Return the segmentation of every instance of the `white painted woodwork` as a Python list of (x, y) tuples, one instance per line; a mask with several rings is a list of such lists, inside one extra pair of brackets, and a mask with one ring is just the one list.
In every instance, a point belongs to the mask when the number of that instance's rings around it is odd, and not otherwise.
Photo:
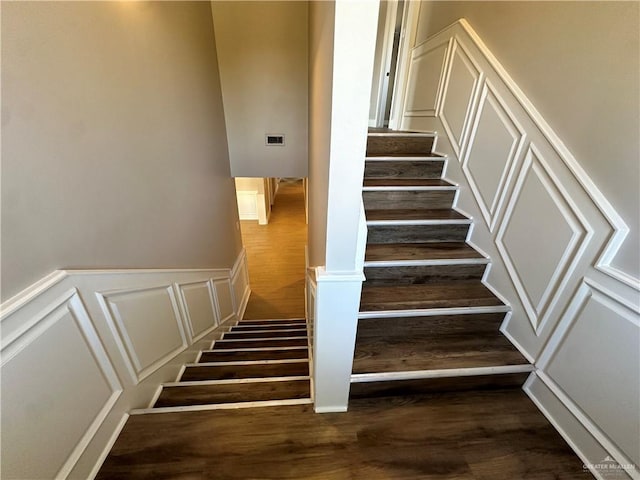
[(405, 116), (435, 116), (438, 106), (441, 82), (448, 51), (449, 42), (445, 41), (440, 44), (433, 46), (416, 48), (412, 53), (406, 97)]
[[(561, 293), (559, 286), (564, 275), (571, 264), (586, 237), (588, 226), (584, 225), (571, 207), (560, 185), (555, 184), (544, 166), (542, 159), (538, 158), (533, 151), (529, 151), (496, 239), (496, 244), (503, 257), (506, 266), (511, 275), (532, 324), (537, 331), (546, 318), (546, 313), (553, 298)], [(531, 245), (544, 245), (544, 255), (532, 255)]]
[(206, 281), (196, 282), (185, 284), (179, 284), (178, 288), (182, 302), (184, 316), (187, 321), (188, 333), (190, 340), (196, 340), (207, 333), (218, 325), (219, 321), (219, 314), (216, 310), (216, 305), (212, 288), (211, 281)]
[(441, 116), (444, 127), (447, 133), (453, 140), (453, 146), (459, 156), (463, 147), (468, 122), (473, 105), (472, 102), (480, 81), (480, 72), (459, 42), (453, 41), (451, 57), (446, 75), (446, 82), (444, 86), (439, 87), (444, 93)]
[[(112, 327), (112, 331), (117, 332), (116, 338), (122, 345), (134, 376), (134, 381), (138, 383), (165, 362), (187, 346), (187, 341), (171, 286), (162, 286), (139, 290), (128, 291), (102, 295), (106, 302), (109, 311), (108, 320)], [(149, 341), (149, 332), (153, 332), (153, 342)]]
[[(640, 374), (640, 280), (610, 265), (628, 232), (628, 227), (553, 130), (466, 21), (462, 19), (414, 48), (428, 49), (453, 41), (455, 45), (438, 88), (444, 92), (443, 105), (436, 118), (412, 116), (410, 111), (403, 112), (403, 128), (418, 131), (445, 131), (438, 139), (437, 151), (459, 162), (447, 162), (446, 179), (461, 186), (455, 208), (475, 220), (468, 242), (492, 260), (482, 281), (512, 307), (500, 329), (537, 368), (524, 388), (586, 464), (597, 464), (609, 455), (622, 466), (639, 462)], [(637, 470), (627, 472), (629, 478), (640, 478)]]
[[(616, 459), (622, 463), (631, 461), (640, 466), (640, 418), (638, 414), (640, 403), (640, 319), (634, 311), (635, 307), (617, 299), (615, 295), (593, 281), (587, 281), (578, 290), (559, 326), (539, 360), (538, 366), (542, 371), (543, 380), (581, 411), (592, 426), (608, 435), (621, 452)], [(585, 381), (584, 377), (575, 372), (587, 372), (592, 381)]]
[(466, 151), (463, 161), (463, 169), (474, 193), (483, 216), (492, 232), (495, 226), (497, 213), (502, 204), (505, 194), (505, 185), (509, 182), (514, 171), (526, 137), (521, 126), (517, 122), (507, 107), (487, 81), (484, 85), (481, 95), (477, 114), (471, 131), (470, 146)]
[(3, 451), (2, 478), (50, 478), (67, 475), (119, 395), (122, 390), (119, 380), (100, 342), (76, 291), (72, 290), (50, 305), (32, 328), (2, 352), (2, 423)]
[(237, 318), (236, 305), (243, 309), (250, 293), (246, 271), (246, 255), (242, 250), (233, 269), (57, 271), (2, 304), (0, 318), (2, 333), (2, 437), (3, 447), (1, 478), (93, 478), (117, 437), (132, 408), (147, 408), (162, 383), (175, 381), (182, 365), (196, 360), (198, 351), (208, 348), (212, 340), (220, 338), (223, 330), (215, 327)]
[[(215, 305), (217, 321), (220, 324), (225, 322), (235, 315), (234, 304), (234, 291), (232, 287), (230, 279), (223, 279), (219, 280), (212, 280), (214, 304)], [(248, 287), (248, 283), (244, 290), (243, 295), (247, 295)], [(243, 297), (244, 306), (246, 303)]]
[(317, 267), (315, 275), (316, 287), (315, 308), (313, 332), (313, 378), (314, 410), (318, 413), (342, 412), (347, 411), (356, 332), (362, 282), (365, 276), (361, 273), (331, 274), (321, 267)]
[(249, 277), (247, 260), (246, 255), (246, 251), (243, 249), (231, 271), (231, 288), (234, 294), (230, 297), (233, 299), (233, 310), (240, 320), (242, 319), (250, 296)]

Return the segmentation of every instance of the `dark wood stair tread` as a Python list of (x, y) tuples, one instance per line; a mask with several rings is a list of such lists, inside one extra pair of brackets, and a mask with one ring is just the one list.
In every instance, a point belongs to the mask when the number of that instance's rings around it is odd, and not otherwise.
[(370, 158), (375, 159), (381, 157), (385, 157), (401, 159), (407, 158), (408, 159), (422, 159), (420, 158), (429, 159), (444, 160), (445, 157), (439, 154), (433, 152), (429, 153), (402, 153), (392, 152), (390, 153), (383, 153), (367, 154), (366, 158), (369, 159)]
[(394, 178), (365, 178), (363, 182), (363, 187), (410, 187), (414, 186), (419, 187), (453, 187), (454, 185), (442, 179), (416, 179)]
[(153, 408), (227, 403), (248, 402), (275, 400), (310, 398), (310, 380), (289, 380), (287, 381), (240, 383), (209, 385), (168, 386), (164, 387)]
[(260, 348), (279, 347), (302, 346), (308, 346), (308, 341), (306, 337), (293, 338), (283, 337), (285, 338), (265, 339), (257, 339), (231, 340), (227, 341), (223, 340), (214, 342), (212, 350), (216, 350), (246, 348)]
[(423, 209), (419, 210), (413, 209), (383, 209), (381, 210), (366, 210), (365, 214), (367, 221), (400, 220), (405, 220), (409, 221), (414, 220), (469, 220), (468, 218), (456, 211), (451, 209)]
[(227, 340), (234, 339), (248, 339), (288, 337), (307, 337), (307, 333), (306, 329), (301, 330), (285, 329), (282, 330), (252, 331), (233, 330), (224, 334), (223, 338)]
[(305, 376), (309, 375), (309, 366), (308, 361), (299, 361), (301, 362), (290, 363), (239, 365), (231, 365), (209, 366), (205, 365), (197, 366), (187, 366), (180, 380), (182, 381), (216, 380), (250, 378), (280, 377), (295, 376)]
[(499, 325), (505, 314), (467, 314), (467, 315), (378, 319), (364, 319), (359, 321), (353, 368), (353, 374), (371, 373), (490, 367), (513, 365), (527, 365), (528, 361), (522, 355), (499, 330)]
[(207, 351), (203, 352), (198, 362), (199, 363), (211, 362), (234, 361), (272, 360), (291, 359), (302, 359), (308, 357), (308, 352), (306, 348), (305, 349), (279, 350), (229, 351), (222, 350), (214, 351)]
[(380, 286), (376, 285), (370, 286), (364, 282), (362, 290), (360, 312), (394, 310), (402, 310), (444, 308), (456, 308), (486, 306), (502, 306), (502, 302), (480, 282), (464, 282), (440, 284), (436, 283), (395, 286)]
[(350, 389), (350, 399), (366, 398), (403, 397), (419, 394), (426, 394), (446, 392), (457, 392), (521, 388), (530, 373), (517, 373), (493, 375), (485, 375), (458, 377), (449, 377), (408, 380), (365, 382), (352, 383)]
[(367, 245), (365, 255), (365, 261), (388, 261), (417, 260), (472, 259), (484, 258), (482, 255), (466, 243), (458, 242), (433, 242), (435, 243), (413, 244), (371, 244)]
[(302, 318), (295, 318), (293, 319), (243, 319), (238, 322), (238, 325), (262, 325), (285, 324), (306, 324), (306, 320)]
[(263, 325), (257, 324), (243, 325), (241, 324), (231, 327), (230, 331), (256, 331), (277, 330), (298, 329), (302, 329), (306, 328), (306, 323), (297, 323), (295, 324), (273, 324)]

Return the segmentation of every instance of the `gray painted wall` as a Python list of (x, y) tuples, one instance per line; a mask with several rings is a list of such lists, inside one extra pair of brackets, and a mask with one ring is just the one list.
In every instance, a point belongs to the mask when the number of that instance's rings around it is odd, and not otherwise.
[(57, 268), (184, 268), (231, 267), (241, 248), (234, 185), (231, 178), (210, 4), (206, 2), (2, 2), (2, 296), (5, 300)]
[(466, 18), (516, 82), (564, 142), (601, 191), (627, 223), (631, 231), (612, 264), (623, 271), (636, 277), (640, 276), (640, 108), (640, 49), (639, 32), (640, 4), (636, 2), (494, 2), (422, 1), (416, 43), (420, 43), (460, 18)]
[[(232, 175), (239, 177), (307, 177), (308, 57), (308, 5), (306, 1), (212, 1), (213, 11), (229, 145)], [(265, 146), (265, 136), (269, 133), (285, 135), (285, 146)]]

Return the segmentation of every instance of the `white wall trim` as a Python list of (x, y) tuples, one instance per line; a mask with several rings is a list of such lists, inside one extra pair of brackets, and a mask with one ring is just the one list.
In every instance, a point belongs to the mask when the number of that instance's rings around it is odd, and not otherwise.
[[(419, 46), (425, 48), (455, 39), (455, 49), (461, 47), (478, 70), (477, 97), (472, 97), (464, 113), (463, 102), (456, 103), (453, 111), (459, 128), (463, 113), (465, 118), (460, 139), (454, 136), (445, 114), (433, 119), (411, 117), (411, 112), (403, 112), (403, 128), (427, 132), (444, 127), (446, 135), (439, 147), (443, 154), (456, 157), (460, 163), (447, 164), (446, 178), (460, 183), (460, 193), (456, 198), (455, 209), (476, 220), (466, 241), (493, 261), (483, 277), (484, 283), (512, 306), (512, 312), (506, 315), (501, 330), (530, 362), (536, 362), (537, 374), (532, 376), (525, 389), (548, 417), (561, 419), (552, 421), (578, 453), (583, 449), (585, 463), (598, 463), (608, 454), (620, 462), (629, 462), (612, 438), (618, 438), (628, 452), (632, 448), (629, 431), (611, 432), (622, 420), (604, 421), (607, 415), (616, 415), (616, 409), (604, 406), (620, 401), (629, 404), (632, 388), (619, 388), (624, 398), (614, 400), (615, 390), (597, 413), (601, 426), (580, 411), (579, 404), (595, 408), (584, 396), (591, 390), (571, 386), (565, 362), (578, 342), (601, 342), (592, 354), (600, 356), (596, 363), (617, 372), (637, 372), (637, 366), (624, 367), (621, 359), (607, 359), (607, 353), (617, 348), (613, 335), (636, 330), (640, 339), (640, 280), (610, 265), (628, 232), (628, 227), (552, 129), (467, 22), (461, 19), (429, 38)], [(494, 198), (483, 198), (469, 167), (470, 156), (482, 151), (472, 151), (478, 135), (484, 135), (484, 146), (491, 131), (478, 129), (484, 121), (492, 129), (504, 128), (500, 154), (505, 156), (504, 161), (491, 163), (493, 174), (501, 179), (497, 185), (487, 183), (487, 190)], [(632, 324), (606, 338), (590, 338), (586, 329), (595, 327), (582, 324), (582, 330), (572, 330), (581, 299), (590, 288), (613, 300), (598, 302), (589, 313), (588, 322), (598, 315), (632, 319)], [(543, 239), (558, 229), (559, 245), (530, 245), (530, 258), (525, 249), (515, 249), (526, 236), (526, 220), (530, 218), (536, 218), (532, 238)], [(444, 112), (453, 69), (449, 61), (444, 81)], [(458, 90), (470, 88), (471, 80), (459, 68)], [(493, 102), (491, 115), (485, 119), (481, 116), (490, 96)], [(550, 365), (552, 373), (562, 372), (565, 385), (553, 380), (548, 371)], [(536, 256), (548, 261), (543, 267), (536, 264)], [(538, 203), (554, 207), (548, 215)], [(566, 335), (583, 335), (568, 342), (563, 341)], [(588, 381), (588, 372), (576, 371)], [(556, 354), (563, 359), (549, 364)], [(622, 315), (620, 308), (632, 313)], [(572, 399), (567, 390), (579, 397)], [(626, 350), (633, 344), (625, 342)]]
[[(640, 479), (640, 474), (632, 461), (621, 452), (588, 418), (554, 382), (542, 370), (536, 369), (528, 378), (523, 388), (526, 393), (586, 465), (595, 465), (601, 463), (606, 456), (610, 456), (621, 465), (628, 467), (625, 471), (630, 479), (636, 480)], [(590, 471), (598, 479), (606, 480), (607, 476), (603, 476), (596, 468)], [(597, 457), (586, 452), (596, 450), (598, 446), (603, 452)], [(542, 396), (542, 392), (552, 396), (551, 400)], [(593, 441), (598, 442), (594, 448)]]
[(249, 280), (249, 273), (248, 269), (246, 249), (243, 248), (237, 258), (232, 268), (230, 273), (234, 302), (234, 310), (238, 319), (242, 319), (246, 310), (251, 292)]
[(460, 19), (457, 23), (463, 28), (488, 61), (518, 100), (552, 145), (600, 210), (606, 217), (614, 231), (609, 243), (598, 260), (596, 267), (604, 273), (640, 291), (640, 280), (633, 277), (609, 265), (629, 232), (628, 226), (580, 165), (561, 139), (550, 126), (502, 65), (485, 44), (466, 19)]
[(395, 81), (393, 92), (389, 123), (389, 128), (395, 130), (401, 129), (405, 105), (405, 98), (411, 54), (415, 43), (421, 2), (409, 1), (405, 1), (403, 13), (401, 35), (397, 59)]
[(12, 314), (17, 310), (21, 308), (32, 300), (45, 292), (49, 289), (56, 285), (67, 277), (67, 272), (63, 270), (56, 270), (37, 281), (12, 297), (5, 301), (0, 306), (0, 321)]
[[(17, 369), (36, 361), (35, 371), (42, 371), (41, 344), (50, 339), (64, 346), (67, 332), (75, 332), (69, 341), (95, 361), (95, 369), (101, 373), (92, 379), (61, 376), (70, 385), (61, 385), (61, 392), (74, 392), (78, 382), (93, 381), (102, 393), (86, 406), (92, 417), (85, 415), (81, 424), (85, 429), (81, 436), (65, 434), (65, 421), (52, 432), (42, 428), (37, 435), (53, 442), (66, 442), (65, 452), (72, 452), (65, 458), (43, 460), (42, 469), (49, 469), (47, 477), (65, 477), (94, 478), (124, 425), (131, 407), (146, 407), (161, 384), (175, 379), (179, 365), (193, 360), (203, 341), (209, 343), (228, 322), (236, 317), (235, 301), (231, 284), (231, 269), (130, 269), (108, 270), (66, 270), (54, 271), (5, 302), (1, 306), (0, 326), (2, 330), (1, 369), (12, 368), (13, 378), (19, 378)], [(134, 315), (154, 314), (159, 309), (169, 308), (163, 314), (167, 320), (173, 318), (172, 339), (162, 347), (155, 347), (153, 328), (149, 327), (149, 340), (134, 342), (132, 334), (144, 339), (146, 334), (129, 331), (132, 324), (118, 320), (115, 327), (108, 301), (121, 297), (134, 304)], [(12, 390), (29, 392), (29, 402), (15, 401), (3, 395), (3, 408), (23, 414), (27, 405), (39, 405), (45, 410), (52, 394), (50, 390), (38, 392), (37, 384), (24, 385), (13, 379)], [(189, 331), (189, 313), (201, 315), (218, 315), (221, 302), (224, 306), (225, 318), (216, 317), (216, 325), (194, 334)], [(19, 473), (25, 464), (8, 450), (3, 452), (3, 467), (8, 475), (24, 477), (29, 475)], [(209, 302), (202, 302), (202, 292), (198, 298), (200, 303), (188, 304), (189, 298), (181, 294), (181, 288), (188, 285), (205, 286)], [(21, 454), (40, 461), (36, 451), (29, 453), (30, 442), (20, 444)], [(235, 266), (236, 275), (246, 269), (244, 252), (240, 253)], [(141, 317), (135, 328), (153, 325), (153, 318), (146, 319)], [(8, 423), (2, 427), (6, 442), (11, 442), (12, 434)], [(48, 363), (47, 368), (64, 372), (65, 366)], [(56, 402), (73, 401), (70, 393), (69, 399), (57, 393)], [(239, 305), (246, 305), (249, 291), (246, 286), (244, 299)], [(55, 329), (51, 328), (62, 318), (65, 323)], [(52, 461), (56, 463), (55, 471), (51, 471)], [(147, 353), (136, 350), (141, 345)], [(129, 339), (127, 348), (122, 342)], [(137, 296), (141, 291), (144, 299)], [(37, 400), (40, 393), (43, 401)]]

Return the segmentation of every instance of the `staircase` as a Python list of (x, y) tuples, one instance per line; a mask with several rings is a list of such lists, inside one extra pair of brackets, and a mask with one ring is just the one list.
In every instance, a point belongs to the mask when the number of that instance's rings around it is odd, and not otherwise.
[(482, 279), (489, 260), (465, 242), (473, 221), (454, 209), (458, 187), (443, 179), (446, 158), (433, 152), (435, 134), (371, 130), (368, 137), (363, 190), (363, 197), (368, 229), (368, 240), (365, 257), (365, 281), (363, 285), (351, 384), (351, 398), (450, 389), (501, 388), (521, 385), (533, 367), (498, 330), (509, 308), (483, 284)]
[(159, 395), (151, 408), (135, 410), (131, 414), (162, 413), (193, 410), (206, 410), (278, 405), (311, 404), (307, 332), (305, 319), (286, 319), (282, 320), (241, 320), (219, 339), (214, 341), (210, 349), (201, 351), (195, 363), (185, 365), (179, 381), (163, 384)]

